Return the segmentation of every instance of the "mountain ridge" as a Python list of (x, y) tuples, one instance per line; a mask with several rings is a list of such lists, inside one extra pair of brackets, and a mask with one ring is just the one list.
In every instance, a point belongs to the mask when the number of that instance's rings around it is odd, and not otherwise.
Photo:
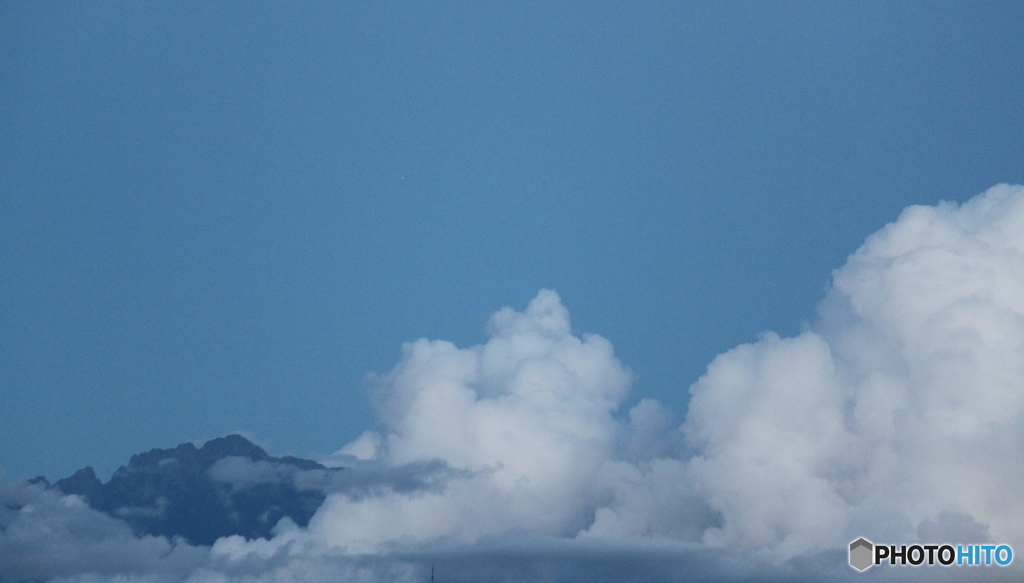
[[(171, 449), (157, 448), (131, 456), (127, 466), (121, 465), (105, 485), (96, 475), (92, 467), (87, 466), (50, 485), (42, 477), (31, 480), (67, 495), (80, 495), (90, 507), (126, 521), (137, 535), (181, 537), (191, 544), (210, 545), (221, 536), (240, 535), (249, 539), (270, 538), (277, 523), (285, 516), (300, 526), (306, 526), (327, 495), (322, 491), (297, 487), (294, 477), (303, 472), (327, 473), (336, 471), (314, 461), (290, 456), (274, 457), (242, 436), (232, 434), (207, 441), (200, 449), (188, 442)], [(265, 472), (248, 480), (234, 481), (212, 475), (210, 471), (217, 463), (231, 458), (242, 458), (273, 469), (271, 479)]]

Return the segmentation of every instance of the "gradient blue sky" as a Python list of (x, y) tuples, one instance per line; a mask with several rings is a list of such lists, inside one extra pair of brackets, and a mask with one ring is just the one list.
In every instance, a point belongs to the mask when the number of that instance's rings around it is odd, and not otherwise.
[(402, 342), (430, 336), (466, 346), (482, 342), (487, 315), (506, 304), (521, 310), (542, 286), (559, 291), (578, 331), (603, 334), (637, 376), (632, 401), (652, 395), (683, 415), (690, 387), (714, 356), (767, 330), (793, 335), (813, 313), (832, 272), (868, 236), (910, 204), (965, 200), (998, 182), (1024, 183), (1024, 4), (1017, 2), (510, 3), (5, 2), (0, 8), (0, 467), (12, 480), (42, 474), (55, 479), (91, 463), (104, 478), (135, 452), (244, 430), (275, 453), (314, 456), (335, 450), (375, 423), (362, 377), (395, 365)]

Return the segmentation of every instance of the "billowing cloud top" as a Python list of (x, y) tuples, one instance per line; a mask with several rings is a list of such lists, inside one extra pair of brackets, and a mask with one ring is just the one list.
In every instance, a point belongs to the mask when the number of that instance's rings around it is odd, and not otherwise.
[(374, 396), (380, 412), (383, 435), (365, 434), (358, 443), (380, 443), (380, 449), (370, 454), (388, 466), (438, 458), (473, 472), (473, 477), (450, 483), (447, 491), (424, 495), (394, 495), (356, 501), (342, 495), (330, 498), (310, 527), (326, 540), (344, 547), (365, 550), (401, 536), (422, 539), (443, 536), (469, 542), (483, 535), (518, 529), (569, 537), (586, 527), (603, 494), (592, 478), (615, 452), (617, 427), (612, 415), (628, 391), (630, 375), (614, 356), (610, 343), (596, 334), (580, 338), (571, 334), (568, 314), (555, 292), (543, 289), (522, 314), (506, 308), (493, 315), (488, 327), (491, 339), (484, 345), (462, 350), (447, 342), (420, 340), (404, 346), (402, 359), (391, 372), (375, 380)]
[(986, 532), (996, 540), (1024, 543), (1024, 501), (1019, 494), (1024, 461), (1020, 447), (1024, 406), (1024, 198), (1020, 187), (1000, 185), (966, 203), (908, 207), (896, 222), (873, 234), (834, 276), (834, 285), (820, 308), (821, 323), (795, 338), (781, 339), (772, 334), (718, 356), (691, 390), (693, 395), (684, 431), (698, 455), (689, 461), (690, 475), (723, 520), (722, 527), (704, 532), (706, 542), (736, 543), (753, 548), (776, 548), (789, 555), (868, 534), (882, 540), (961, 539)]
[[(448, 580), (570, 580), (597, 559), (605, 568), (586, 571), (588, 579), (754, 578), (763, 569), (780, 578), (851, 577), (842, 549), (855, 537), (897, 542), (1004, 542), (1024, 550), (1024, 451), (1020, 446), (1024, 431), (1024, 187), (1000, 185), (960, 206), (912, 207), (873, 236), (836, 272), (817, 321), (793, 339), (770, 333), (718, 356), (692, 388), (688, 413), (680, 427), (658, 402), (645, 398), (622, 419), (615, 414), (630, 390), (630, 374), (600, 335), (573, 335), (567, 311), (554, 291), (542, 290), (523, 313), (505, 307), (490, 318), (487, 344), (461, 349), (445, 341), (421, 340), (405, 345), (401, 360), (389, 373), (371, 378), (381, 424), (336, 454), (363, 473), (402, 474), (402, 480), (365, 478), (366, 488), (335, 488), (304, 529), (282, 519), (271, 540), (220, 539), (210, 549), (132, 537), (111, 518), (96, 518), (94, 530), (68, 527), (85, 521), (87, 507), (18, 485), (5, 485), (0, 541), (0, 573), (18, 578), (92, 574), (174, 580), (422, 580), (432, 562), (441, 562)], [(42, 532), (60, 533), (67, 548), (125, 548), (114, 563), (66, 559), (59, 571), (44, 571), (13, 556), (45, 557), (53, 543)], [(933, 570), (921, 575), (933, 579), (956, 574)]]

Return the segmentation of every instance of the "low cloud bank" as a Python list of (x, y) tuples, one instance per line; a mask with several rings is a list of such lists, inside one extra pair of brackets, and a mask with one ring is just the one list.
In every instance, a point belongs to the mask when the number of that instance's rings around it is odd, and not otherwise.
[[(573, 335), (567, 310), (555, 292), (543, 289), (522, 313), (505, 307), (491, 317), (487, 344), (461, 349), (445, 341), (420, 340), (407, 344), (395, 369), (370, 381), (381, 424), (335, 454), (355, 469), (338, 472), (295, 472), (287, 477), (249, 460), (221, 461), (212, 470), (221, 481), (322, 479), (326, 500), (304, 529), (282, 519), (270, 540), (223, 537), (209, 548), (158, 538), (135, 538), (117, 521), (89, 510), (73, 497), (60, 498), (27, 485), (6, 485), (0, 524), (0, 575), (4, 581), (54, 577), (83, 581), (109, 578), (186, 581), (277, 580), (422, 581), (435, 562), (446, 580), (553, 581), (581, 579), (667, 581), (695, 577), (713, 580), (954, 579), (956, 568), (872, 569), (861, 575), (846, 566), (845, 544), (859, 536), (886, 542), (1009, 543), (1024, 552), (1024, 448), (1024, 187), (999, 185), (965, 203), (910, 207), (893, 223), (874, 234), (836, 271), (816, 322), (792, 339), (770, 333), (718, 356), (692, 388), (689, 409), (681, 426), (656, 400), (644, 399), (624, 416), (616, 416), (630, 389), (631, 375), (600, 335)], [(70, 549), (60, 567), (44, 566), (48, 553), (59, 554), (51, 539)], [(996, 580), (1020, 573), (1013, 567), (970, 574)]]

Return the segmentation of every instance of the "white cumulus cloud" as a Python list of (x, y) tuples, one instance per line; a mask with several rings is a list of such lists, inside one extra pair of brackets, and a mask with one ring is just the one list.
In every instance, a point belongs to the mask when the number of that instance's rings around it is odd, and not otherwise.
[(705, 542), (767, 549), (789, 555), (841, 544), (856, 536), (913, 541), (923, 526), (951, 513), (969, 517), (962, 534), (975, 533), (982, 524), (994, 539), (1024, 545), (1024, 499), (1019, 494), (1024, 472), (1024, 258), (1024, 188), (1000, 185), (960, 206), (951, 203), (907, 208), (896, 221), (871, 236), (834, 275), (833, 287), (820, 307), (821, 321), (795, 338), (782, 339), (769, 333), (753, 344), (740, 346), (716, 358), (694, 387), (684, 431), (696, 454), (688, 463), (691, 478), (711, 507), (722, 514), (723, 524), (704, 533)]
[(447, 536), (466, 542), (514, 529), (569, 537), (587, 526), (603, 492), (593, 480), (601, 465), (615, 454), (618, 426), (612, 416), (628, 392), (631, 375), (614, 356), (610, 342), (596, 335), (573, 336), (567, 312), (555, 292), (543, 289), (522, 314), (506, 308), (493, 315), (488, 327), (491, 339), (484, 345), (461, 350), (448, 342), (421, 340), (405, 345), (401, 361), (390, 373), (375, 379), (374, 397), (381, 414), (382, 432), (379, 438), (362, 437), (353, 449), (367, 442), (381, 443), (374, 456), (388, 466), (438, 458), (455, 467), (473, 472), (471, 476), (450, 482), (446, 491), (356, 500), (342, 494), (330, 496), (309, 528), (338, 545), (365, 550), (400, 536), (418, 540)]

